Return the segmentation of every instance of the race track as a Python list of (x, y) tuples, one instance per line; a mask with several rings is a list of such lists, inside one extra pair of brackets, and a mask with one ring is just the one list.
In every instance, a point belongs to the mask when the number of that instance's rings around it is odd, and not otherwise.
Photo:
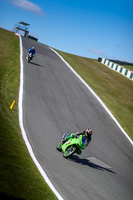
[[(64, 200), (131, 200), (133, 199), (133, 148), (131, 144), (102, 106), (98, 101), (81, 81), (51, 49), (44, 45), (22, 38), (24, 71), (23, 114), (23, 121), (25, 130), (29, 141), (36, 157), (52, 183)], [(56, 146), (64, 132), (67, 133), (79, 131), (86, 129), (87, 128), (91, 128), (93, 132), (92, 140), (88, 147), (83, 151), (82, 155), (78, 156), (76, 154), (70, 159), (64, 159), (61, 153), (56, 150)], [(36, 51), (36, 55), (33, 60), (28, 64), (25, 58), (28, 50), (30, 47), (35, 46)]]

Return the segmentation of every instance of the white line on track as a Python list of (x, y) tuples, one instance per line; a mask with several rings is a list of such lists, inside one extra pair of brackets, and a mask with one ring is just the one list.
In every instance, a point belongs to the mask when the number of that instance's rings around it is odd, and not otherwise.
[(76, 72), (62, 57), (62, 56), (57, 53), (54, 49), (50, 48), (50, 49), (56, 53), (62, 60), (72, 71), (84, 84), (90, 91), (97, 99), (101, 104), (107, 112), (115, 122), (120, 129), (124, 134), (133, 146), (133, 141), (131, 139), (127, 134), (123, 128), (121, 126), (114, 116), (112, 114), (110, 111), (103, 102), (97, 95), (88, 85)]
[(22, 40), (21, 36), (19, 36), (20, 42), (20, 82), (19, 99), (19, 121), (22, 134), (24, 140), (30, 154), (30, 155), (32, 158), (38, 169), (42, 176), (45, 180), (46, 182), (57, 197), (59, 200), (63, 200), (63, 199), (56, 189), (55, 188), (51, 182), (41, 166), (37, 160), (34, 154), (31, 146), (28, 140), (23, 124), (23, 101), (22, 103), (23, 99), (23, 53), (22, 44)]

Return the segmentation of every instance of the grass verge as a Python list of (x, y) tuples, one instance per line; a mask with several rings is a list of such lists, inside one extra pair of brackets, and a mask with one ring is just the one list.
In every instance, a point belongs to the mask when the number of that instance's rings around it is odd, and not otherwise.
[(131, 71), (133, 71), (133, 66), (127, 65), (123, 65), (123, 67)]
[(63, 52), (60, 51), (55, 49), (73, 68), (85, 81), (95, 92), (101, 99), (109, 109), (127, 133), (132, 140), (133, 140), (133, 81), (130, 80), (116, 72), (108, 68), (94, 59), (92, 59), (81, 57)]
[[(6, 30), (0, 28), (0, 197), (3, 199), (7, 197), (14, 199), (17, 197), (18, 199), (37, 200), (52, 200), (57, 199), (48, 186), (38, 171), (31, 158), (26, 147), (21, 135), (18, 118), (18, 100), (19, 88), (20, 66), (20, 59), (19, 38), (12, 33)], [(10, 107), (14, 99), (16, 100), (15, 105), (13, 110), (10, 110)]]

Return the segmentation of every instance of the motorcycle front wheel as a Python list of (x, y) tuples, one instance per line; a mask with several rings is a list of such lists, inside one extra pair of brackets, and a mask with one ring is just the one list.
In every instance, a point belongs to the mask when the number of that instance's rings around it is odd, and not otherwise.
[(64, 151), (63, 157), (66, 158), (67, 158), (74, 154), (76, 151), (77, 150), (75, 146), (70, 146), (70, 148), (69, 146), (65, 152)]
[(31, 58), (29, 56), (28, 58), (28, 62), (30, 62)]
[(62, 151), (61, 144), (59, 143), (56, 147), (56, 148), (58, 151)]

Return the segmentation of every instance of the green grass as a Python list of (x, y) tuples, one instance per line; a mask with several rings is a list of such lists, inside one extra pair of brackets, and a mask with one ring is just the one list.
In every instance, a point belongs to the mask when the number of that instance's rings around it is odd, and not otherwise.
[(95, 92), (101, 99), (119, 122), (123, 128), (131, 138), (132, 140), (133, 138), (133, 81), (130, 80), (116, 72), (108, 68), (94, 59), (92, 59), (81, 57), (56, 50), (73, 68), (85, 81)]
[[(19, 125), (18, 116), (18, 102), (20, 69), (20, 64), (19, 57), (20, 59), (19, 39), (14, 33), (7, 31), (3, 29), (0, 29), (0, 193), (7, 194), (14, 197), (17, 197), (29, 200), (52, 200), (57, 199), (43, 179), (33, 162), (29, 154), (22, 137)], [(10, 106), (14, 100), (16, 100), (15, 105), (13, 110), (10, 110)]]
[(123, 65), (123, 67), (131, 71), (133, 71), (133, 66), (127, 65)]

